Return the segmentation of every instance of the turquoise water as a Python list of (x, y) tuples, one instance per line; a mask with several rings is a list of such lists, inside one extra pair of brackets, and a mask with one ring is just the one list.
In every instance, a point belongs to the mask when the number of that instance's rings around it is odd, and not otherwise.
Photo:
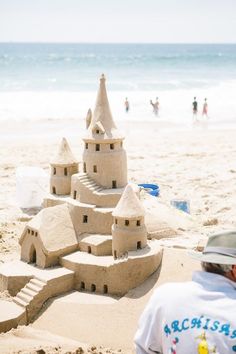
[(11, 43), (7, 44), (0, 44), (0, 91), (63, 90), (95, 90), (97, 86), (97, 79), (103, 71), (110, 79), (110, 90), (135, 90), (143, 91), (148, 90), (173, 90), (184, 88), (193, 88), (211, 87), (230, 80), (236, 80), (236, 45), (221, 44), (213, 45), (194, 45), (148, 44), (18, 44)]
[[(211, 124), (236, 124), (236, 44), (199, 45), (187, 44), (40, 44), (30, 44), (0, 43), (0, 120), (47, 119), (70, 118), (83, 119), (88, 109), (94, 107), (100, 74), (105, 72), (111, 106), (116, 120), (122, 119), (139, 120), (154, 120), (150, 99), (155, 99), (158, 95), (160, 103), (160, 113), (158, 118), (178, 124), (185, 124), (192, 121), (192, 105), (193, 97), (197, 96), (200, 116), (205, 96), (208, 98), (210, 120)], [(124, 100), (126, 96), (129, 100), (131, 109), (127, 117), (124, 111)]]

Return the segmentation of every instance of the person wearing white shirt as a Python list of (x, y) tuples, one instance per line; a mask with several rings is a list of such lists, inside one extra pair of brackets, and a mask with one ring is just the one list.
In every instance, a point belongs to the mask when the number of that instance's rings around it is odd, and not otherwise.
[(202, 253), (198, 252), (191, 252), (192, 257), (201, 261), (203, 271), (198, 271), (193, 273), (192, 281), (181, 283), (168, 283), (159, 287), (155, 290), (140, 319), (138, 328), (135, 337), (136, 354), (208, 354), (212, 353), (225, 354), (236, 353), (236, 231), (229, 231), (216, 234), (209, 237), (207, 244)]

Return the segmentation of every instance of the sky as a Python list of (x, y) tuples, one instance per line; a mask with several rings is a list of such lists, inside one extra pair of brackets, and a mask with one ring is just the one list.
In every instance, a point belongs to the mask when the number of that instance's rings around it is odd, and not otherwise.
[(236, 0), (0, 0), (0, 42), (84, 42), (101, 43), (106, 42), (165, 43), (236, 43)]

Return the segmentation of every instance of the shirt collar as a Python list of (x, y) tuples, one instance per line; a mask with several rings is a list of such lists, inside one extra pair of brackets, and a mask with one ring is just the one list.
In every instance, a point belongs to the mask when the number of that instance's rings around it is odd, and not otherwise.
[(195, 271), (193, 274), (192, 280), (211, 290), (225, 291), (226, 290), (230, 291), (236, 290), (236, 282), (232, 281), (224, 276), (204, 271)]

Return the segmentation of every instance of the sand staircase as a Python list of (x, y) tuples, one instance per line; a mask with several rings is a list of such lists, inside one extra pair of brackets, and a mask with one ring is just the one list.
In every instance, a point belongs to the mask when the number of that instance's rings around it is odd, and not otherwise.
[(94, 193), (98, 193), (102, 191), (103, 189), (103, 187), (99, 186), (94, 180), (89, 177), (87, 173), (81, 173), (79, 176), (78, 180), (88, 189)]
[(42, 280), (37, 277), (34, 277), (27, 283), (25, 287), (21, 289), (13, 299), (14, 302), (19, 305), (23, 307), (27, 307), (34, 299), (44, 287), (45, 285), (46, 287), (46, 281)]
[(74, 272), (65, 268), (60, 267), (55, 269), (43, 270), (36, 269), (38, 274), (34, 274), (32, 278), (26, 284), (17, 294), (13, 299), (14, 303), (21, 307), (25, 309), (26, 315), (26, 322), (28, 323), (32, 321), (37, 314), (41, 309), (43, 304), (50, 298), (67, 292), (73, 289), (74, 279)]
[[(80, 173), (72, 176), (72, 180), (74, 177), (74, 184), (76, 187), (76, 199), (83, 203), (95, 205), (99, 207), (112, 207), (116, 206), (120, 198), (123, 191), (123, 188), (106, 189), (97, 184), (87, 173)], [(72, 191), (71, 197), (74, 198), (74, 191)]]
[(44, 290), (47, 286), (47, 281), (41, 279), (36, 276), (33, 277), (25, 286), (25, 287), (21, 289), (13, 299), (14, 302), (18, 305), (24, 308), (25, 308), (27, 315), (27, 321), (29, 321), (35, 316), (38, 311), (39, 303), (42, 303), (47, 300), (43, 294)]

